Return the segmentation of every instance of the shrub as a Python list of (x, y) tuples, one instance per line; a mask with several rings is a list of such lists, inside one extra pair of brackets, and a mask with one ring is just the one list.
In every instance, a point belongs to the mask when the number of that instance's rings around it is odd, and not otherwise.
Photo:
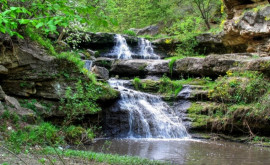
[(133, 84), (136, 90), (139, 90), (141, 86), (141, 79), (137, 77), (136, 76), (133, 80)]
[(82, 144), (93, 140), (95, 136), (94, 131), (93, 133), (92, 129), (85, 129), (79, 126), (70, 126), (65, 129), (65, 140), (70, 144)]
[(269, 87), (269, 84), (265, 79), (262, 74), (260, 74), (257, 72), (237, 72), (233, 73), (231, 72), (227, 72), (227, 75), (223, 77), (216, 80), (216, 84), (213, 89), (209, 91), (209, 97), (214, 100), (217, 101), (221, 101), (227, 103), (249, 103), (258, 101), (260, 97), (266, 93)]
[(136, 33), (134, 31), (130, 30), (125, 30), (123, 33), (130, 36), (136, 36)]
[(96, 102), (99, 97), (102, 93), (102, 90), (100, 86), (98, 86), (91, 82), (89, 83), (85, 82), (84, 84), (80, 79), (76, 84), (76, 88), (72, 90), (69, 86), (66, 91), (65, 98), (61, 99), (61, 106), (58, 108), (61, 110), (66, 114), (65, 121), (65, 125), (68, 125), (76, 119), (81, 119), (80, 117), (85, 115), (86, 114), (93, 114), (101, 110), (99, 106), (98, 106)]
[(22, 148), (20, 147), (38, 145), (42, 146), (51, 145), (63, 144), (64, 140), (63, 136), (60, 136), (59, 132), (59, 128), (49, 123), (42, 123), (38, 126), (34, 127), (26, 127), (20, 130), (16, 131), (10, 132), (8, 136), (8, 140), (9, 144), (13, 150), (14, 149), (17, 152), (21, 150)]

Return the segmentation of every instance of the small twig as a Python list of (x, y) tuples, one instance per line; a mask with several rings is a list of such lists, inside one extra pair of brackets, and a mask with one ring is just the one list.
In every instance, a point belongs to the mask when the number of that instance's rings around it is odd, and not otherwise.
[(251, 131), (250, 127), (245, 119), (244, 122), (247, 126), (249, 130), (249, 132), (251, 136), (251, 137), (255, 137), (255, 134)]
[(2, 148), (8, 152), (16, 157), (26, 165), (28, 164), (21, 158), (14, 153), (8, 149), (2, 146), (0, 146)]
[(55, 148), (56, 147), (52, 147), (56, 153), (60, 160), (64, 165), (66, 165), (64, 161)]

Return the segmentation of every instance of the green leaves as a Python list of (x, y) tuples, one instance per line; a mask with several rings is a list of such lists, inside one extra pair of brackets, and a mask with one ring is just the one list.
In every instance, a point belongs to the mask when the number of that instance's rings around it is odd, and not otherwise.
[[(22, 37), (18, 32), (19, 30), (23, 30), (27, 27), (39, 29), (39, 31), (46, 35), (50, 33), (57, 33), (57, 26), (68, 27), (71, 22), (77, 22), (81, 23), (94, 25), (93, 22), (97, 21), (96, 17), (94, 14), (95, 8), (86, 4), (86, 1), (82, 0), (77, 1), (63, 0), (36, 0), (32, 3), (31, 1), (22, 0), (10, 1), (4, 0), (0, 0), (0, 12), (0, 32), (7, 33), (11, 36), (15, 35), (21, 38)], [(105, 25), (108, 23), (102, 19), (102, 24)]]

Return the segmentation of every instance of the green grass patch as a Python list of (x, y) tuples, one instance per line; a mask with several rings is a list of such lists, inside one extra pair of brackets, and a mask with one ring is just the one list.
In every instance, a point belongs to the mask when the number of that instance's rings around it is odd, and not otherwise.
[(101, 163), (102, 162), (110, 164), (125, 165), (137, 165), (141, 164), (146, 165), (162, 165), (169, 164), (169, 163), (157, 161), (150, 160), (137, 157), (126, 156), (122, 156), (109, 154), (97, 153), (89, 151), (70, 150), (66, 150), (62, 151), (63, 150), (55, 149), (50, 147), (46, 147), (48, 148), (45, 148), (43, 153), (48, 154), (60, 154), (61, 156), (70, 157), (86, 158), (87, 159), (92, 160), (92, 161)]

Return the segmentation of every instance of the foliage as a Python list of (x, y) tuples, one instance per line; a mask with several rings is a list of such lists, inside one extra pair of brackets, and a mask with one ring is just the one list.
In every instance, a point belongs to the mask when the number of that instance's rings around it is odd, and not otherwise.
[(136, 76), (133, 80), (133, 84), (136, 90), (139, 90), (141, 83), (141, 79), (137, 77)]
[(62, 136), (59, 136), (59, 129), (51, 124), (49, 123), (42, 123), (38, 126), (34, 127), (26, 127), (22, 129), (17, 131), (13, 131), (9, 133), (8, 142), (10, 146), (10, 148), (18, 152), (23, 148), (21, 147), (37, 145), (45, 146), (43, 145), (48, 145), (63, 144), (64, 140)]
[(76, 84), (76, 89), (71, 89), (69, 86), (66, 91), (65, 98), (61, 98), (61, 103), (60, 110), (64, 112), (66, 115), (65, 121), (65, 125), (69, 125), (71, 123), (76, 119), (77, 120), (85, 114), (93, 114), (99, 111), (100, 111), (100, 107), (98, 106), (96, 102), (100, 95), (102, 89), (96, 85), (92, 82), (89, 83), (85, 82), (83, 83), (80, 79)]
[(217, 80), (216, 85), (213, 89), (209, 91), (209, 97), (214, 100), (216, 101), (220, 101), (230, 103), (249, 103), (258, 101), (261, 96), (265, 93), (266, 93), (269, 87), (269, 83), (266, 81), (262, 74), (260, 74), (257, 72), (248, 72), (250, 71), (242, 72), (234, 72), (228, 71), (226, 76), (222, 77)]
[(2, 5), (0, 11), (1, 11), (0, 16), (0, 32), (7, 33), (11, 36), (15, 35), (22, 38), (22, 35), (18, 33), (24, 30), (25, 27), (29, 27), (38, 29), (44, 34), (57, 33), (57, 27), (67, 28), (71, 23), (78, 22), (82, 24), (93, 25), (93, 22), (100, 22), (105, 21), (99, 19), (95, 14), (95, 8), (90, 5), (86, 5), (88, 1), (82, 0), (78, 1), (62, 0), (45, 0), (47, 1), (39, 0), (32, 0), (28, 1), (24, 0), (1, 0)]
[(88, 143), (92, 141), (95, 137), (95, 135), (92, 129), (85, 129), (79, 126), (74, 126), (72, 125), (64, 129), (65, 136), (65, 140), (70, 144), (83, 144), (88, 142)]
[(136, 36), (136, 33), (134, 31), (130, 30), (126, 30), (122, 32), (124, 33), (122, 34), (125, 34), (131, 36)]

